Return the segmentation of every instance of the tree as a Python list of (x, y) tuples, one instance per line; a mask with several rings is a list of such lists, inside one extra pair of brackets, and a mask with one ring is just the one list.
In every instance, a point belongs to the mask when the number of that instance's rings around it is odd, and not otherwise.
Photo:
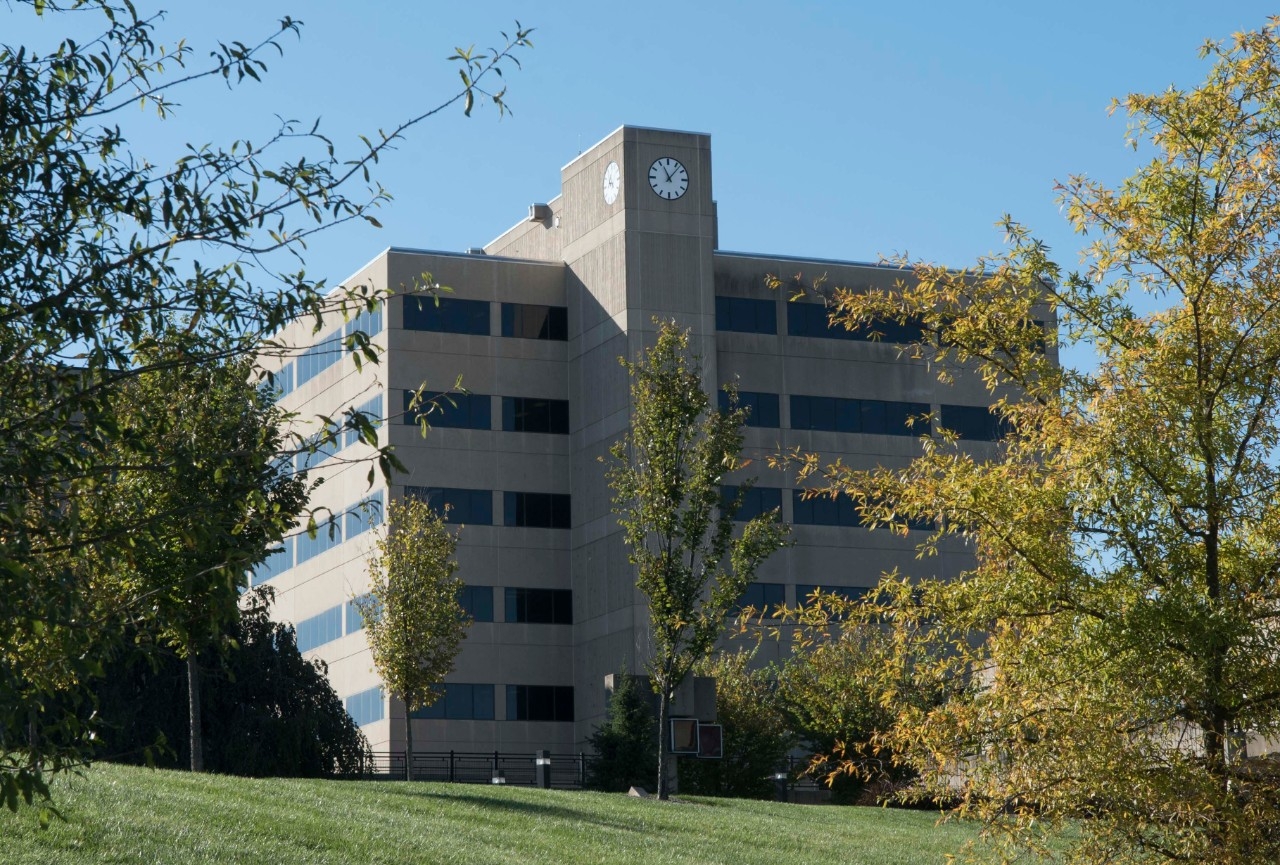
[(775, 668), (752, 668), (754, 652), (720, 652), (700, 666), (699, 673), (715, 677), (717, 721), (723, 728), (723, 758), (718, 760), (695, 760), (681, 770), (681, 785), (691, 792), (707, 795), (763, 799), (771, 799), (774, 794), (773, 776), (783, 764), (794, 740), (777, 686)]
[[(930, 336), (913, 350), (947, 377), (962, 366), (986, 378), (1007, 431), (996, 458), (981, 458), (943, 435), (905, 470), (859, 472), (807, 458), (805, 471), (826, 471), (833, 491), (852, 496), (875, 523), (893, 527), (908, 518), (939, 520), (922, 556), (955, 537), (972, 547), (977, 564), (951, 583), (892, 575), (881, 585), (887, 597), (869, 610), (893, 630), (894, 662), (883, 665), (881, 701), (893, 706), (892, 683), (905, 675), (951, 686), (960, 693), (940, 708), (906, 707), (876, 739), (921, 771), (923, 792), (958, 794), (958, 814), (982, 817), (1010, 848), (1034, 847), (1056, 835), (1075, 862), (1259, 862), (1280, 860), (1280, 762), (1265, 753), (1280, 736), (1280, 343), (1280, 19), (1205, 49), (1213, 68), (1196, 88), (1126, 97), (1132, 143), (1152, 157), (1116, 190), (1079, 176), (1060, 186), (1072, 227), (1092, 238), (1080, 271), (1063, 271), (1024, 228), (1006, 219), (1010, 251), (962, 273), (922, 263), (893, 291), (832, 292), (833, 315), (848, 326), (889, 318), (921, 320)], [(1095, 348), (1096, 369), (1058, 368), (1051, 350), (1058, 338), (1033, 324), (1048, 319), (1046, 309), (1060, 316), (1063, 343)]]
[(391, 694), (404, 702), (406, 709), (406, 780), (412, 780), (412, 712), (436, 702), (441, 682), (451, 670), (470, 621), (460, 603), (459, 594), (465, 583), (455, 574), (457, 535), (449, 531), (442, 516), (423, 500), (408, 498), (389, 504), (387, 533), (378, 543), (378, 553), (370, 563), (368, 594), (356, 599), (376, 669)]
[[(204, 742), (207, 769), (219, 773), (260, 777), (352, 776), (362, 774), (369, 762), (368, 744), (328, 681), (323, 661), (306, 661), (297, 649), (293, 628), (270, 620), (271, 589), (265, 586), (253, 589), (238, 618), (224, 630), (216, 652), (205, 653)], [(97, 711), (101, 717), (99, 755), (110, 761), (177, 767), (190, 761), (182, 752), (189, 720), (183, 686), (188, 666), (171, 648), (155, 644), (146, 630), (133, 629), (130, 634), (142, 644), (123, 652), (108, 666), (107, 674), (93, 683)]]
[[(793, 652), (778, 669), (776, 701), (798, 741), (812, 757), (805, 773), (826, 784), (836, 802), (850, 804), (870, 800), (884, 802), (913, 782), (917, 774), (875, 736), (889, 727), (907, 705), (923, 713), (943, 703), (945, 696), (910, 674), (890, 683), (885, 666), (911, 674), (920, 662), (903, 666), (892, 630), (866, 619), (859, 610), (850, 613), (851, 601), (839, 596), (818, 594), (796, 609), (784, 610), (782, 615), (792, 626), (776, 632), (790, 631)], [(929, 643), (911, 634), (913, 648), (925, 648)]]
[(625, 792), (631, 787), (654, 788), (655, 773), (652, 758), (652, 744), (655, 734), (655, 719), (651, 705), (641, 692), (635, 677), (622, 672), (614, 676), (615, 684), (609, 700), (606, 721), (586, 739), (596, 755), (588, 765), (587, 787), (609, 792)]
[[(377, 224), (372, 212), (388, 195), (370, 179), (370, 168), (403, 134), (455, 103), (469, 113), (478, 96), (505, 112), (504, 90), (487, 91), (484, 82), (530, 43), (523, 27), (492, 52), (457, 51), (462, 83), (456, 95), (343, 153), (315, 126), (286, 121), (265, 141), (193, 148), (169, 166), (133, 149), (119, 122), (141, 106), (168, 117), (185, 88), (202, 78), (224, 79), (232, 86), (265, 73), (264, 56), (301, 25), (287, 17), (267, 40), (220, 44), (204, 62), (186, 41), (167, 49), (153, 41), (154, 18), (141, 17), (126, 0), (19, 0), (11, 14), (98, 16), (103, 31), (97, 39), (63, 42), (45, 57), (17, 45), (0, 48), (0, 368), (5, 397), (0, 403), (0, 474), (0, 797), (8, 807), (48, 797), (47, 777), (82, 762), (91, 752), (90, 683), (147, 598), (96, 591), (86, 558), (111, 567), (133, 556), (130, 528), (110, 521), (105, 510), (83, 506), (123, 478), (155, 469), (153, 461), (119, 467), (101, 459), (127, 431), (114, 420), (115, 395), (150, 367), (135, 352), (148, 339), (183, 345), (182, 365), (200, 367), (223, 357), (289, 350), (271, 339), (287, 322), (306, 317), (320, 330), (326, 315), (350, 318), (381, 303), (369, 286), (331, 287), (307, 275), (298, 262), (309, 238), (326, 227), (357, 219)], [(344, 336), (355, 362), (377, 362), (367, 335), (357, 331)], [(369, 418), (335, 409), (339, 423), (372, 438)], [(376, 456), (385, 474), (397, 463), (386, 448)]]
[(236, 620), (246, 571), (265, 560), (269, 549), (290, 532), (307, 505), (308, 486), (277, 455), (286, 448), (282, 427), (287, 417), (264, 387), (251, 381), (252, 362), (246, 358), (195, 366), (184, 363), (180, 347), (146, 346), (134, 353), (146, 370), (117, 389), (115, 419), (123, 433), (112, 441), (105, 457), (115, 466), (151, 465), (150, 471), (126, 472), (91, 500), (94, 506), (109, 511), (99, 519), (129, 533), (130, 552), (94, 577), (102, 588), (119, 596), (143, 598), (135, 621), (174, 649), (187, 666), (190, 770), (203, 771), (201, 700), (199, 653), (220, 637), (227, 622)]
[(740, 484), (735, 500), (721, 504), (721, 483), (725, 475), (741, 467), (742, 428), (747, 412), (736, 407), (736, 393), (730, 389), (730, 409), (723, 412), (711, 409), (698, 362), (688, 354), (688, 333), (672, 322), (661, 322), (655, 344), (637, 363), (620, 358), (631, 379), (632, 418), (628, 434), (611, 448), (612, 461), (607, 474), (632, 564), (636, 567), (637, 586), (648, 598), (653, 654), (646, 664), (659, 704), (657, 792), (660, 799), (669, 798), (667, 730), (672, 696), (697, 662), (708, 655), (723, 630), (725, 618), (750, 583), (759, 564), (782, 544), (787, 530), (777, 522), (777, 513), (763, 514), (743, 524), (740, 534), (734, 531), (734, 518), (751, 483)]

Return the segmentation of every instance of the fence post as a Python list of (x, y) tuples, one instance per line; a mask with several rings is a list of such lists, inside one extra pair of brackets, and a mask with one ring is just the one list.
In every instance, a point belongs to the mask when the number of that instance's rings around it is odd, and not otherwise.
[(454, 756), (454, 751), (452, 748), (449, 753), (448, 774), (448, 781), (451, 783), (455, 781)]
[(580, 752), (578, 756), (578, 787), (585, 789), (585, 752)]
[(550, 789), (551, 785), (551, 751), (543, 749), (535, 752), (534, 760), (535, 766), (535, 786), (544, 789)]

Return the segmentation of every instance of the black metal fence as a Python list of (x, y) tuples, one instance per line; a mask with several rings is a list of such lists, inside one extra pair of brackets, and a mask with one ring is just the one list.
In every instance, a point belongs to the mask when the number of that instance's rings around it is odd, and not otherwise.
[[(528, 786), (536, 786), (536, 756), (532, 753), (466, 752), (452, 751), (414, 751), (411, 780), (464, 783), (505, 784)], [(552, 787), (581, 790), (586, 784), (587, 768), (592, 755), (581, 754), (551, 755), (550, 778)], [(406, 776), (405, 751), (400, 751), (373, 752), (372, 768), (364, 777), (381, 780), (404, 780)]]
[[(504, 784), (520, 786), (536, 786), (536, 755), (532, 753), (440, 751), (414, 751), (411, 780), (482, 784)], [(568, 789), (585, 789), (590, 766), (595, 754), (550, 754), (550, 783), (553, 788)], [(788, 757), (785, 764), (778, 767), (775, 779), (783, 783), (788, 794), (803, 793), (816, 794), (825, 788), (803, 772), (809, 764), (808, 758)], [(381, 751), (372, 753), (372, 766), (362, 777), (373, 780), (406, 780), (405, 751)]]

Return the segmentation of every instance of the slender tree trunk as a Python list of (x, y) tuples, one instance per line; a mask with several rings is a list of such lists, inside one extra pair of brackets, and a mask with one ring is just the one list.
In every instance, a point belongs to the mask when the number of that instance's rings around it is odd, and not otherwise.
[(664, 801), (668, 800), (670, 795), (667, 775), (667, 768), (669, 741), (668, 732), (670, 708), (670, 696), (669, 689), (664, 681), (661, 686), (659, 709), (658, 740), (657, 797)]
[(413, 781), (412, 770), (413, 745), (412, 728), (412, 714), (406, 702), (406, 781)]
[(188, 653), (186, 661), (189, 698), (189, 726), (190, 770), (194, 772), (204, 772), (202, 729), (202, 718), (200, 694), (200, 682), (198, 660), (198, 653), (193, 650)]
[(33, 708), (28, 711), (28, 722), (27, 729), (29, 753), (29, 764), (37, 768), (40, 768), (39, 752), (40, 748), (40, 743), (37, 722), (36, 710)]

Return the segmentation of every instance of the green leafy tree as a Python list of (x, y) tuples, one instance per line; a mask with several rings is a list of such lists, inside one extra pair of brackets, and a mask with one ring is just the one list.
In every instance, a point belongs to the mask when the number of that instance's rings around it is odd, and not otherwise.
[(780, 770), (794, 741), (777, 686), (775, 668), (751, 668), (754, 652), (720, 652), (699, 666), (698, 674), (715, 677), (717, 721), (723, 728), (723, 759), (694, 760), (681, 767), (681, 787), (691, 792), (707, 795), (761, 799), (771, 799), (774, 794), (773, 774)]
[[(896, 289), (833, 292), (835, 318), (851, 326), (889, 317), (921, 319), (931, 336), (912, 351), (948, 376), (960, 364), (986, 378), (1008, 430), (996, 458), (982, 457), (943, 435), (906, 469), (864, 472), (826, 466), (833, 489), (853, 497), (873, 522), (894, 527), (907, 518), (940, 520), (922, 551), (926, 556), (954, 537), (970, 545), (977, 563), (954, 581), (888, 579), (874, 613), (893, 630), (894, 656), (882, 668), (881, 701), (892, 706), (893, 687), (906, 675), (969, 685), (939, 709), (907, 706), (877, 739), (920, 771), (924, 794), (956, 793), (959, 813), (983, 818), (1013, 853), (1057, 836), (1072, 862), (1252, 863), (1280, 861), (1280, 764), (1268, 753), (1280, 734), (1280, 276), (1280, 20), (1204, 49), (1213, 69), (1195, 89), (1131, 95), (1118, 104), (1130, 115), (1131, 141), (1151, 158), (1116, 189), (1079, 176), (1061, 185), (1065, 212), (1077, 231), (1090, 237), (1082, 269), (1066, 272), (1024, 228), (1007, 221), (1011, 250), (963, 273), (921, 263)], [(1047, 319), (1046, 307), (1060, 317), (1063, 343), (1096, 349), (1098, 366), (1078, 370), (1054, 364), (1055, 337), (1032, 324)]]
[(688, 333), (672, 322), (661, 322), (655, 345), (637, 362), (620, 359), (631, 377), (632, 418), (628, 434), (611, 448), (612, 460), (607, 475), (639, 588), (648, 599), (653, 653), (646, 664), (658, 701), (657, 793), (660, 799), (669, 798), (667, 730), (672, 696), (698, 661), (707, 656), (724, 629), (724, 620), (752, 580), (759, 564), (784, 543), (786, 529), (778, 523), (776, 513), (764, 514), (744, 523), (737, 534), (733, 519), (750, 484), (743, 483), (734, 502), (720, 502), (723, 477), (741, 466), (742, 427), (747, 413), (736, 406), (736, 393), (730, 391), (730, 411), (715, 411), (703, 386), (700, 364), (689, 354)]
[[(323, 661), (306, 661), (297, 648), (293, 628), (270, 620), (271, 589), (263, 585), (252, 590), (238, 618), (225, 628), (215, 648), (200, 655), (204, 672), (204, 729), (205, 766), (211, 772), (256, 777), (358, 776), (368, 767), (369, 745), (329, 683)], [(147, 630), (131, 630), (137, 643), (107, 666), (106, 675), (93, 682), (96, 710), (101, 718), (98, 754), (105, 760), (163, 766), (186, 765), (190, 756), (183, 753), (189, 719), (184, 691), (188, 663), (170, 647), (155, 644)]]
[[(234, 85), (265, 74), (264, 57), (301, 26), (285, 17), (277, 33), (262, 40), (228, 41), (206, 56), (185, 40), (167, 48), (154, 41), (154, 21), (123, 0), (19, 0), (3, 14), (56, 17), (75, 10), (78, 27), (96, 18), (102, 28), (98, 38), (63, 41), (46, 56), (22, 46), (0, 45), (0, 364), (5, 396), (0, 405), (0, 582), (0, 800), (13, 809), (21, 801), (48, 800), (47, 777), (82, 761), (91, 751), (90, 687), (127, 623), (138, 618), (150, 595), (100, 592), (94, 576), (131, 563), (138, 551), (133, 532), (108, 509), (87, 506), (123, 480), (158, 468), (154, 459), (120, 466), (103, 459), (129, 431), (116, 420), (117, 394), (151, 366), (135, 353), (148, 339), (183, 346), (183, 356), (157, 362), (199, 367), (225, 357), (289, 351), (271, 339), (288, 321), (352, 316), (375, 307), (382, 299), (365, 285), (331, 290), (297, 264), (308, 239), (336, 223), (367, 220), (388, 194), (370, 179), (370, 168), (403, 134), (453, 104), (468, 112), (478, 97), (505, 111), (504, 90), (485, 90), (485, 82), (530, 42), (521, 27), (494, 52), (457, 51), (462, 83), (455, 95), (343, 153), (315, 125), (286, 122), (264, 140), (193, 147), (170, 165), (135, 150), (120, 123), (142, 106), (168, 117), (196, 81), (213, 78)], [(378, 360), (365, 333), (345, 337), (355, 362)], [(369, 434), (369, 419), (352, 412), (340, 421)], [(395, 459), (385, 448), (375, 457), (388, 472)]]
[[(886, 668), (913, 674), (916, 663), (902, 668), (893, 630), (867, 619), (862, 603), (837, 596), (817, 594), (798, 609), (782, 611), (791, 626), (777, 630), (790, 632), (792, 653), (778, 670), (776, 702), (801, 746), (812, 756), (805, 773), (826, 784), (837, 803), (887, 802), (914, 782), (917, 774), (877, 737), (908, 706), (924, 713), (944, 702), (945, 696), (928, 676), (903, 675), (890, 689)], [(912, 649), (928, 648), (928, 642), (910, 633)]]
[(654, 790), (656, 774), (651, 752), (656, 730), (654, 712), (636, 678), (623, 672), (615, 674), (613, 691), (610, 696), (606, 720), (587, 740), (594, 752), (594, 757), (588, 765), (587, 786), (607, 792), (624, 792), (635, 786)]
[(378, 553), (369, 565), (369, 593), (355, 601), (363, 620), (375, 667), (391, 694), (404, 702), (406, 709), (406, 780), (412, 780), (413, 737), (411, 713), (433, 703), (440, 695), (439, 685), (451, 670), (470, 622), (458, 598), (464, 583), (455, 573), (457, 535), (449, 531), (443, 517), (424, 501), (408, 498), (389, 504), (387, 534), (378, 542)]
[(125, 472), (93, 499), (93, 506), (106, 510), (99, 524), (113, 523), (129, 535), (129, 550), (93, 577), (104, 590), (116, 596), (143, 598), (135, 620), (186, 661), (191, 771), (204, 771), (199, 653), (222, 637), (226, 623), (236, 620), (246, 571), (265, 560), (268, 549), (289, 533), (307, 505), (308, 486), (277, 455), (286, 447), (281, 429), (286, 417), (266, 389), (251, 381), (252, 361), (244, 359), (195, 366), (183, 363), (180, 348), (148, 346), (134, 355), (147, 368), (115, 390), (115, 420), (121, 430), (105, 453), (108, 464), (119, 466), (149, 465), (151, 470)]

